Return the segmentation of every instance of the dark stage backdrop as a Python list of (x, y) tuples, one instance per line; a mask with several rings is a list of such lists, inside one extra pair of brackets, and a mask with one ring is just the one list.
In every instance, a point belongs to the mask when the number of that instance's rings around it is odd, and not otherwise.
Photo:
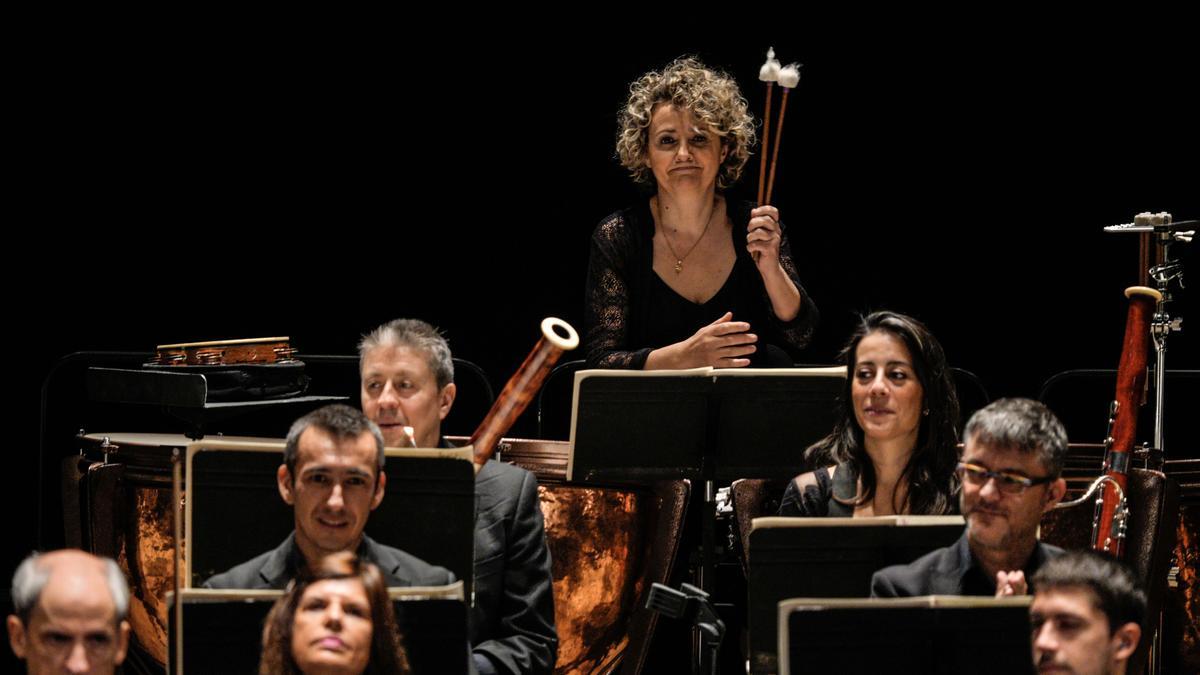
[[(179, 36), (166, 29), (152, 38), (50, 42), (31, 59), (9, 104), (23, 112), (14, 196), (27, 205), (9, 224), (7, 280), (10, 332), (31, 342), (17, 353), (9, 433), (6, 539), (13, 548), (0, 572), (35, 545), (39, 388), (56, 359), (80, 349), (147, 350), (157, 343), (287, 334), (304, 353), (351, 353), (358, 335), (395, 316), (421, 317), (444, 328), (457, 355), (481, 364), (498, 390), (532, 347), (543, 316), (560, 315), (580, 328), (589, 235), (600, 218), (640, 197), (613, 158), (614, 119), (631, 79), (685, 52), (734, 74), (758, 116), (764, 94), (755, 77), (766, 47), (804, 64), (800, 86), (791, 97), (776, 190), (801, 273), (824, 318), (806, 360), (831, 363), (859, 313), (885, 307), (919, 316), (941, 338), (952, 364), (976, 372), (993, 395), (1036, 395), (1042, 380), (1065, 368), (1116, 367), (1125, 312), (1122, 290), (1136, 280), (1137, 238), (1101, 232), (1143, 210), (1169, 210), (1179, 219), (1199, 217), (1195, 88), (1200, 72), (1192, 36), (1160, 34), (1156, 46), (1119, 33), (1064, 36), (1058, 29), (1014, 31), (991, 37), (975, 22), (952, 31), (840, 22), (802, 24), (794, 35), (731, 39), (716, 21), (708, 29), (653, 24), (584, 40), (525, 32), (450, 34), (444, 51), (378, 38)], [(1196, 327), (1172, 342), (1171, 367), (1200, 367)], [(46, 504), (57, 501), (57, 463), (66, 443), (45, 457)], [(1174, 309), (1196, 321), (1196, 290), (1188, 290)], [(47, 546), (62, 538), (57, 521), (41, 525)], [(732, 197), (752, 196), (756, 174), (752, 169)]]

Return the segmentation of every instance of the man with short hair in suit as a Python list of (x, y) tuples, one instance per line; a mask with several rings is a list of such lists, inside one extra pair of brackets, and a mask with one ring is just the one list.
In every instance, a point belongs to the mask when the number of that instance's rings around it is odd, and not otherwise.
[[(474, 547), (474, 595), (470, 616), (470, 633), (474, 666), (483, 675), (495, 673), (551, 673), (554, 667), (559, 643), (555, 626), (551, 568), (535, 476), (526, 470), (491, 459), (476, 474), (476, 513)], [(378, 424), (389, 446), (448, 447), (441, 434), (441, 422), (451, 410), (456, 394), (451, 353), (445, 338), (426, 322), (409, 319), (399, 319), (382, 325), (363, 338), (359, 346), (362, 405), (367, 416)], [(411, 440), (404, 427), (412, 427)]]
[(960, 505), (967, 527), (956, 544), (932, 552), (907, 565), (890, 566), (875, 573), (871, 581), (871, 597), (908, 597), (930, 595), (1019, 595), (1028, 593), (1027, 581), (1046, 560), (1062, 553), (1060, 548), (1038, 542), (1037, 533), (1041, 517), (1061, 500), (1067, 488), (1061, 474), (1067, 450), (1066, 429), (1042, 403), (1027, 399), (999, 399), (974, 414), (966, 425), (964, 450), (957, 470), (961, 483)]
[(429, 564), (401, 550), (380, 544), (362, 533), (371, 511), (379, 505), (385, 495), (384, 444), (380, 429), (357, 409), (336, 403), (309, 413), (294, 423), (287, 437), (283, 463), (277, 470), (277, 486), (282, 499), (294, 508), (295, 531), (278, 547), (207, 580), (203, 586), (216, 589), (282, 589), (305, 568), (312, 569), (322, 556), (341, 551), (355, 551), (361, 559), (375, 564), (384, 575), (387, 586), (434, 586), (452, 583), (455, 577), (447, 569)]

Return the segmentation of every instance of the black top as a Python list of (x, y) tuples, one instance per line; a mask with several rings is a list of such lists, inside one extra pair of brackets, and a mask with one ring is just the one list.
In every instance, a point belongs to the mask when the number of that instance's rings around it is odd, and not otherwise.
[[(285, 589), (290, 581), (296, 576), (304, 565), (303, 556), (295, 542), (294, 531), (276, 548), (208, 579), (202, 587), (213, 589)], [(431, 565), (401, 550), (380, 544), (364, 534), (357, 553), (360, 560), (371, 562), (379, 568), (388, 587), (433, 586), (447, 585), (456, 581), (453, 573), (443, 567)]]
[(598, 225), (592, 236), (586, 293), (585, 338), (588, 368), (615, 368), (642, 369), (651, 350), (688, 339), (699, 329), (731, 310), (736, 321), (748, 321), (759, 338), (759, 349), (751, 356), (752, 366), (791, 365), (797, 360), (799, 351), (809, 343), (818, 320), (817, 308), (801, 286), (784, 227), (781, 223), (780, 264), (801, 293), (801, 312), (792, 320), (784, 323), (776, 318), (757, 267), (746, 248), (745, 239), (751, 204), (744, 202), (727, 204), (733, 225), (731, 235), (736, 257), (734, 266), (717, 295), (700, 305), (678, 295), (653, 271), (653, 249), (654, 223), (647, 199), (632, 207), (610, 215)]
[[(698, 328), (712, 322), (737, 304), (740, 260), (736, 260), (733, 269), (723, 285), (713, 297), (703, 303), (695, 303), (678, 294), (656, 273), (652, 273), (648, 296), (649, 312), (645, 333), (648, 344), (664, 346), (680, 342), (692, 336)], [(735, 310), (734, 318), (739, 321), (741, 314)]]
[(857, 477), (848, 464), (838, 464), (833, 480), (827, 467), (822, 467), (812, 471), (817, 483), (805, 486), (801, 489), (797, 482), (798, 477), (789, 482), (777, 513), (781, 516), (806, 517), (853, 517), (854, 506), (845, 502), (852, 501), (857, 492)]
[[(936, 550), (907, 565), (896, 565), (884, 568), (874, 573), (871, 582), (871, 597), (914, 597), (930, 595), (967, 595), (990, 596), (995, 595), (995, 581), (986, 575), (970, 551), (966, 529), (954, 545)], [(1023, 569), (1029, 588), (1029, 594), (1033, 594), (1031, 579), (1044, 562), (1063, 553), (1062, 548), (1038, 542)]]

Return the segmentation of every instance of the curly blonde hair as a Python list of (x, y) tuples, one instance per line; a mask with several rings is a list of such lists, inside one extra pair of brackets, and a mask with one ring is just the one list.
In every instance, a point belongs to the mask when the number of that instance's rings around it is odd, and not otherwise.
[(693, 57), (680, 57), (660, 71), (649, 72), (631, 84), (629, 97), (620, 115), (616, 149), (618, 158), (636, 183), (654, 185), (653, 175), (645, 160), (648, 148), (651, 117), (656, 104), (669, 103), (689, 112), (717, 135), (728, 152), (717, 174), (717, 188), (727, 188), (738, 180), (747, 162), (756, 137), (753, 117), (749, 114), (747, 103), (734, 80), (723, 72), (710, 69)]

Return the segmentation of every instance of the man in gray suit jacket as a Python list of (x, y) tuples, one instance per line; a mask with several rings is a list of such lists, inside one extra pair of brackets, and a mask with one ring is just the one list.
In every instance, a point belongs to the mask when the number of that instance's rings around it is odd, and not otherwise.
[(341, 551), (356, 551), (359, 557), (380, 567), (388, 586), (432, 586), (453, 583), (454, 577), (448, 570), (427, 563), (403, 551), (374, 542), (362, 533), (369, 515), (382, 501), (385, 491), (383, 438), (379, 428), (356, 409), (337, 404), (321, 408), (297, 420), (288, 433), (283, 463), (276, 471), (280, 496), (294, 508), (295, 530), (280, 546), (209, 579), (203, 586), (218, 589), (283, 589), (302, 569), (313, 566), (322, 556)]
[(960, 505), (967, 524), (964, 534), (954, 545), (933, 551), (910, 564), (887, 567), (875, 573), (871, 581), (872, 597), (908, 597), (928, 595), (1020, 595), (1028, 593), (1028, 581), (1044, 561), (1062, 553), (1062, 549), (1038, 542), (1037, 532), (1041, 517), (1061, 500), (1067, 488), (1061, 474), (1067, 451), (1067, 433), (1055, 416), (1041, 403), (1026, 399), (1000, 399), (976, 412), (966, 424), (964, 451), (957, 470), (961, 482)]
[[(537, 491), (537, 479), (528, 471), (491, 459), (476, 474), (476, 515), (474, 545), (474, 596), (470, 616), (470, 632), (474, 666), (483, 675), (495, 673), (551, 673), (555, 663), (558, 641), (555, 627), (551, 567)], [(429, 323), (401, 318), (378, 327), (359, 344), (363, 411), (379, 426), (389, 447), (437, 447), (445, 445), (440, 426), (453, 404), (456, 392), (450, 349), (445, 339)]]

